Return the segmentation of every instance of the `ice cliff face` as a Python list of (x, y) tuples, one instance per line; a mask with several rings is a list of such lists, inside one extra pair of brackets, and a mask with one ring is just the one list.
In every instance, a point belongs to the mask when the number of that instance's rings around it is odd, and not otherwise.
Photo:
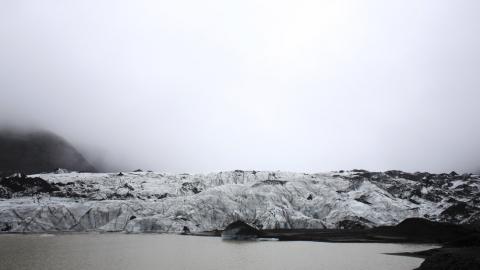
[(395, 171), (381, 173), (356, 170), (314, 174), (279, 172), (236, 171), (205, 174), (171, 174), (148, 172), (135, 172), (115, 174), (83, 173), (57, 173), (34, 175), (22, 180), (5, 178), (0, 183), (0, 231), (11, 232), (90, 231), (161, 232), (180, 232), (186, 227), (193, 232), (222, 229), (235, 220), (243, 220), (260, 228), (353, 228), (395, 224), (409, 217), (419, 217), (457, 223), (478, 223), (480, 219), (480, 177), (476, 175), (439, 174), (417, 173), (413, 174)]

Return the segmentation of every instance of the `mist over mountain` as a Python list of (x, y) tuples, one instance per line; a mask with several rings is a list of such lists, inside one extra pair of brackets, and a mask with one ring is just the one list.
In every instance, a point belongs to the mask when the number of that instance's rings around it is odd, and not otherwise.
[(480, 149), (480, 107), (477, 103), (480, 98), (480, 26), (478, 13), (480, 1), (379, 1), (272, 1), (159, 1), (76, 1), (58, 5), (57, 1), (0, 1), (0, 122), (28, 125), (32, 123), (61, 135), (78, 148), (98, 169), (111, 171), (143, 169), (176, 173), (204, 173), (239, 169), (313, 172), (360, 168), (373, 171), (391, 170), (465, 173), (479, 171)]
[(82, 154), (65, 139), (49, 131), (43, 130), (30, 130), (6, 128), (0, 128), (0, 175), (6, 175), (17, 172), (29, 174), (54, 171), (59, 168), (82, 172), (95, 172), (96, 170), (83, 156)]

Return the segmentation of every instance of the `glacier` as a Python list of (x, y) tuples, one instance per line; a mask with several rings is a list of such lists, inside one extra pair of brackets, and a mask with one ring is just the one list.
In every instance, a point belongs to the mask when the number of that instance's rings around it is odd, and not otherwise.
[(276, 171), (232, 171), (204, 174), (176, 174), (142, 171), (115, 173), (79, 173), (60, 170), (53, 173), (30, 175), (25, 179), (43, 179), (52, 187), (49, 191), (34, 190), (30, 188), (14, 190), (0, 182), (0, 231), (8, 233), (65, 232), (85, 232), (90, 231), (140, 233), (170, 233), (183, 231), (185, 227), (194, 232), (221, 230), (234, 221), (241, 220), (262, 229), (282, 229), (363, 228), (396, 224), (407, 218), (420, 216), (431, 220), (467, 224), (478, 224), (480, 220), (480, 176), (470, 174), (459, 175), (453, 172), (449, 174), (409, 173), (399, 171), (373, 172), (362, 170), (340, 171), (313, 174)]

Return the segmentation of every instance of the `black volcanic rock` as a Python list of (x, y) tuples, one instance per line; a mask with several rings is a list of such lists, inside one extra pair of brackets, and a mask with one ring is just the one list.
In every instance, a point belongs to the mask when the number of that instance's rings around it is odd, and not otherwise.
[(12, 198), (12, 191), (9, 189), (0, 185), (0, 198), (4, 198), (8, 199)]
[(445, 247), (475, 247), (480, 248), (480, 232), (476, 232), (459, 238), (445, 244)]
[(426, 258), (426, 259), (417, 270), (469, 270), (480, 269), (480, 256), (477, 255), (480, 254), (480, 248), (464, 248), (460, 249), (441, 249), (434, 254)]
[(51, 184), (41, 178), (37, 177), (30, 178), (23, 175), (12, 175), (14, 176), (7, 177), (0, 179), (0, 187), (3, 187), (4, 190), (8, 190), (14, 193), (21, 192), (25, 194), (48, 193), (60, 190), (57, 186)]
[(186, 226), (184, 226), (181, 234), (183, 235), (187, 235), (191, 234), (191, 233), (190, 229)]
[(62, 138), (50, 132), (44, 131), (35, 131), (31, 132), (21, 131), (14, 131), (4, 129), (0, 131), (0, 175), (6, 176), (18, 172), (26, 174), (31, 174), (45, 172), (51, 172), (59, 168), (63, 168), (68, 170), (84, 172), (94, 172), (95, 168), (90, 164), (86, 160), (72, 145)]
[(444, 243), (457, 240), (458, 239), (475, 233), (475, 230), (466, 226), (455, 224), (431, 221), (426, 219), (418, 218), (408, 218), (397, 225), (392, 227), (380, 227), (373, 229), (375, 231), (404, 237), (407, 240), (411, 242), (429, 242)]
[(201, 192), (202, 190), (202, 189), (199, 182), (186, 182), (182, 184), (181, 191), (186, 192), (184, 193), (192, 192), (193, 194), (197, 194)]
[(260, 231), (252, 226), (242, 221), (236, 221), (228, 225), (222, 233), (222, 238), (226, 240), (249, 240), (258, 238), (260, 235)]
[(336, 225), (337, 228), (349, 230), (361, 230), (369, 228), (373, 226), (372, 222), (364, 218), (360, 217), (348, 217), (350, 218), (339, 221)]
[(287, 181), (275, 180), (264, 180), (266, 181), (262, 181), (254, 184), (252, 187), (257, 187), (265, 185), (280, 185), (284, 186)]
[(440, 214), (440, 218), (449, 222), (453, 222), (458, 223), (461, 221), (466, 219), (476, 213), (480, 211), (480, 208), (473, 206), (467, 204), (467, 203), (463, 202), (459, 202), (459, 203), (454, 204), (446, 209)]

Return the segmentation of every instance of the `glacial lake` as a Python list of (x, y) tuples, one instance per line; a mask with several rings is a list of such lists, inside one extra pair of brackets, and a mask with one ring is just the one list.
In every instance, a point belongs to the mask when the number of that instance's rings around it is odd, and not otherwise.
[(267, 241), (246, 242), (224, 241), (215, 237), (185, 236), (166, 234), (123, 234), (111, 233), (105, 234), (90, 233), (86, 234), (69, 234), (47, 235), (41, 234), (19, 235), (8, 234), (0, 236), (0, 269), (5, 270), (115, 270), (130, 270), (163, 269), (167, 270), (188, 269), (208, 270), (225, 269), (286, 269), (362, 270), (410, 270), (419, 266), (424, 259), (400, 256), (386, 255), (382, 253), (417, 251), (434, 247), (427, 245), (353, 243), (291, 242)]

